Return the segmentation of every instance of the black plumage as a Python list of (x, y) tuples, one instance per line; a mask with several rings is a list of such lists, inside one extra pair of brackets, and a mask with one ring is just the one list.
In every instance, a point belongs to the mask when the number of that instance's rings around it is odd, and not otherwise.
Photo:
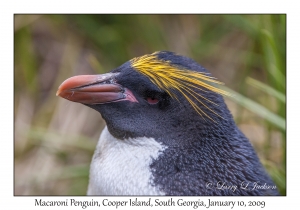
[[(70, 89), (62, 87), (57, 94), (70, 100), (82, 103), (100, 112), (107, 125), (109, 132), (116, 138), (125, 141), (129, 138), (146, 137), (153, 138), (167, 148), (149, 165), (153, 177), (150, 183), (167, 195), (278, 195), (276, 187), (265, 171), (249, 141), (236, 125), (221, 95), (205, 87), (198, 88), (193, 86), (193, 91), (201, 95), (200, 102), (194, 98), (190, 97), (201, 111), (199, 114), (187, 99), (188, 91), (181, 91), (175, 88), (164, 89), (156, 84), (152, 77), (144, 74), (134, 65), (134, 61), (130, 60), (113, 71), (109, 80), (103, 78), (101, 81), (72, 86), (72, 99), (65, 91)], [(152, 54), (160, 62), (180, 70), (186, 70), (201, 73), (208, 76), (208, 71), (192, 59), (169, 52), (164, 51)], [(83, 100), (76, 97), (76, 91), (86, 87), (101, 83), (105, 84), (114, 85), (114, 91), (119, 93), (110, 100), (106, 99), (102, 101)], [(132, 94), (134, 98), (127, 99), (127, 90), (131, 90), (128, 95)], [(264, 189), (255, 189), (260, 186), (265, 186)], [(116, 88), (120, 88), (119, 92)]]

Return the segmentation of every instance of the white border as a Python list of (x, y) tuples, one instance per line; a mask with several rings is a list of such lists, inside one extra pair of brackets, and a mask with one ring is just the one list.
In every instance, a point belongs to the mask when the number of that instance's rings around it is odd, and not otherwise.
[[(2, 75), (0, 85), (2, 96), (0, 114), (1, 118), (0, 125), (1, 133), (0, 162), (1, 170), (0, 183), (1, 209), (33, 209), (39, 209), (44, 207), (34, 207), (34, 199), (37, 197), (14, 197), (13, 194), (13, 54), (13, 14), (18, 13), (128, 13), (225, 13), (287, 13), (287, 19), (287, 102), (287, 163), (288, 167), (287, 176), (287, 196), (278, 198), (268, 197), (247, 197), (243, 198), (239, 197), (219, 197), (218, 200), (242, 200), (246, 201), (251, 200), (266, 200), (267, 206), (263, 209), (269, 209), (300, 205), (297, 203), (300, 188), (298, 179), (299, 173), (299, 123), (298, 125), (300, 104), (299, 95), (299, 83), (298, 79), (299, 73), (299, 53), (300, 45), (299, 22), (300, 18), (298, 10), (298, 4), (289, 2), (276, 1), (248, 1), (244, 2), (238, 1), (163, 1), (154, 0), (146, 2), (136, 1), (68, 1), (55, 0), (49, 1), (30, 1), (13, 0), (0, 2), (1, 13), (0, 24), (1, 31), (0, 35), (1, 71)], [(71, 199), (72, 197), (40, 197), (48, 200)], [(73, 197), (79, 200), (85, 200), (88, 198), (82, 197)], [(200, 197), (201, 200), (210, 199), (205, 197)], [(125, 197), (120, 197), (120, 200), (129, 199)], [(186, 199), (194, 199), (189, 197), (183, 197)], [(73, 207), (66, 207), (63, 209), (69, 209)]]

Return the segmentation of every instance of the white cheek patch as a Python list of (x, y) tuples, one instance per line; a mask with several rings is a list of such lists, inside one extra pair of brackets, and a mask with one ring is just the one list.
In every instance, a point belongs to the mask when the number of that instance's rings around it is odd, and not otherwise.
[(164, 193), (152, 185), (153, 176), (150, 170), (150, 164), (167, 148), (152, 138), (140, 137), (135, 139), (131, 138), (124, 140), (120, 140), (115, 138), (111, 135), (106, 126), (101, 135), (91, 164), (90, 173), (90, 180), (87, 194), (90, 195), (164, 195)]

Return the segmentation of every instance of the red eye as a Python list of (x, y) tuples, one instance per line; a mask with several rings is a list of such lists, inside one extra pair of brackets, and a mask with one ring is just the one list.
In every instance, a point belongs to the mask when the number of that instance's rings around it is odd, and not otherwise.
[(159, 101), (157, 98), (149, 97), (146, 99), (149, 104), (157, 104)]

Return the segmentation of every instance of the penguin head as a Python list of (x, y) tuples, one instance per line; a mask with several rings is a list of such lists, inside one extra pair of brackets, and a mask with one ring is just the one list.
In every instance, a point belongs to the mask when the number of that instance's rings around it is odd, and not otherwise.
[(163, 135), (167, 139), (172, 139), (177, 136), (182, 135), (189, 132), (186, 128), (207, 132), (214, 128), (219, 129), (227, 123), (229, 113), (221, 95), (226, 95), (227, 93), (216, 86), (220, 84), (215, 78), (211, 77), (207, 70), (190, 58), (184, 57), (171, 52), (161, 51), (135, 58), (123, 64), (109, 73), (100, 75), (81, 75), (69, 78), (61, 84), (57, 92), (58, 95), (68, 100), (81, 103), (100, 112), (107, 125), (109, 131), (115, 138), (122, 139), (140, 137), (152, 137), (159, 140)]

